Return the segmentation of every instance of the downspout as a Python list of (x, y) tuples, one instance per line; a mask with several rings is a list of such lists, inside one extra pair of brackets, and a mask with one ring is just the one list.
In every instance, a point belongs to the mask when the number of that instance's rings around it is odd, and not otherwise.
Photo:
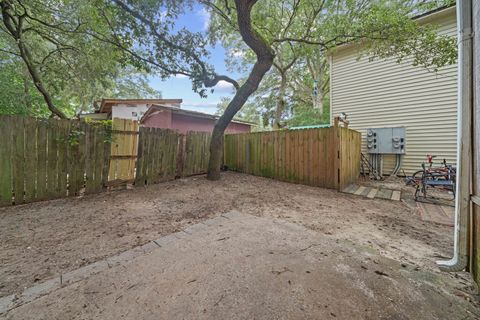
[(457, 127), (457, 178), (455, 208), (454, 251), (453, 259), (445, 261), (436, 261), (441, 270), (455, 272), (465, 270), (468, 260), (468, 229), (470, 197), (471, 157), (472, 108), (473, 96), (472, 88), (473, 82), (472, 75), (473, 61), (472, 30), (472, 0), (457, 0), (456, 4), (457, 16), (458, 40), (458, 99), (457, 108), (458, 112)]

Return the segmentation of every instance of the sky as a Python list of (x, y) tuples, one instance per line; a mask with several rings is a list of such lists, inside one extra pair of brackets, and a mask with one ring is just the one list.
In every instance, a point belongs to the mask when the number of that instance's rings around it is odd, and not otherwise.
[[(149, 83), (152, 88), (159, 90), (162, 94), (162, 98), (179, 98), (183, 99), (182, 108), (202, 112), (213, 114), (216, 112), (216, 107), (222, 97), (232, 97), (234, 92), (233, 88), (228, 82), (219, 82), (215, 88), (213, 94), (208, 92), (208, 98), (202, 98), (196, 93), (192, 91), (191, 81), (187, 77), (178, 75), (170, 77), (166, 82), (155, 76), (149, 77)], [(195, 6), (191, 12), (187, 12), (179, 21), (184, 22), (182, 26), (184, 26), (190, 30), (195, 31), (207, 31), (209, 17), (208, 12), (199, 6)], [(218, 44), (210, 50), (211, 54), (209, 62), (215, 67), (215, 71), (219, 74), (228, 75), (238, 80), (239, 74), (233, 74), (226, 70), (225, 59), (226, 54), (225, 50), (221, 44)]]

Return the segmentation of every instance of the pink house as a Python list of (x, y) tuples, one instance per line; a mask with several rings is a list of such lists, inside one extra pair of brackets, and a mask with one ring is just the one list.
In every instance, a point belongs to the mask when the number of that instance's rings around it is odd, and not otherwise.
[[(164, 128), (175, 130), (181, 133), (185, 133), (188, 131), (212, 132), (218, 116), (203, 113), (194, 111), (186, 110), (174, 107), (162, 105), (152, 105), (143, 116), (139, 122), (145, 127)], [(241, 121), (233, 120), (226, 129), (226, 133), (247, 133), (251, 131), (252, 123), (245, 122)]]

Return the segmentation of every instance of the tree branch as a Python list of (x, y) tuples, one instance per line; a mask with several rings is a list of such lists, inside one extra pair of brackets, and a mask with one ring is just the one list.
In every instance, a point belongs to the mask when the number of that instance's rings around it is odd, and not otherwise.
[[(171, 74), (184, 74), (197, 81), (201, 81), (205, 87), (213, 87), (220, 81), (225, 81), (232, 84), (237, 89), (240, 87), (237, 81), (225, 75), (218, 75), (215, 73), (208, 70), (204, 61), (194, 52), (180, 45), (169, 40), (166, 35), (159, 33), (156, 29), (155, 23), (120, 0), (112, 0), (116, 5), (136, 19), (148, 26), (153, 36), (163, 42), (169, 47), (179, 51), (194, 60), (197, 65), (201, 68), (201, 73), (198, 77), (192, 72), (177, 72), (175, 71)], [(146, 60), (142, 58), (143, 61), (147, 61), (158, 67), (165, 71), (170, 72), (168, 69), (158, 63), (152, 63), (152, 59)], [(130, 55), (133, 51), (129, 49)], [(133, 55), (138, 58), (138, 54)]]
[(19, 53), (27, 68), (37, 89), (43, 96), (48, 108), (53, 114), (61, 118), (66, 118), (64, 113), (55, 107), (50, 95), (44, 86), (40, 75), (34, 63), (28, 47), (25, 45), (23, 37), (23, 21), (26, 15), (19, 15), (16, 20), (15, 18), (13, 10), (10, 4), (4, 1), (0, 1), (0, 6), (3, 22), (10, 34), (16, 42), (19, 50)]

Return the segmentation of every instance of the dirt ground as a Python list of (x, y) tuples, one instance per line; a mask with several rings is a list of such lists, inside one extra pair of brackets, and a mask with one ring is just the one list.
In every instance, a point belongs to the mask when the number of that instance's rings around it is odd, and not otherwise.
[(347, 241), (337, 240), (299, 225), (268, 217), (258, 217), (231, 210), (228, 214), (192, 226), (178, 238), (168, 236), (160, 239), (171, 239), (149, 253), (130, 261), (111, 266), (82, 280), (57, 289), (28, 303), (18, 306), (5, 314), (5, 320), (124, 319), (200, 319), (213, 320), (236, 319), (304, 319), (427, 320), (478, 320), (474, 307), (466, 301), (454, 295), (445, 293), (445, 288), (449, 288), (440, 275), (415, 270), (396, 261), (376, 254), (369, 248)]
[(474, 297), (468, 293), (473, 284), (467, 273), (441, 273), (433, 261), (450, 257), (453, 245), (453, 231), (451, 227), (421, 221), (418, 213), (401, 202), (365, 198), (324, 189), (286, 183), (237, 173), (228, 172), (222, 174), (222, 180), (218, 182), (207, 181), (203, 176), (193, 177), (142, 188), (104, 193), (82, 197), (56, 200), (0, 209), (0, 297), (20, 292), (33, 284), (142, 244), (159, 237), (179, 230), (189, 225), (227, 212), (234, 209), (243, 213), (263, 217), (273, 217), (302, 225), (335, 241), (340, 241), (370, 248), (375, 253), (394, 260), (414, 270), (431, 272), (438, 275), (449, 284), (446, 290), (453, 294), (476, 303)]

